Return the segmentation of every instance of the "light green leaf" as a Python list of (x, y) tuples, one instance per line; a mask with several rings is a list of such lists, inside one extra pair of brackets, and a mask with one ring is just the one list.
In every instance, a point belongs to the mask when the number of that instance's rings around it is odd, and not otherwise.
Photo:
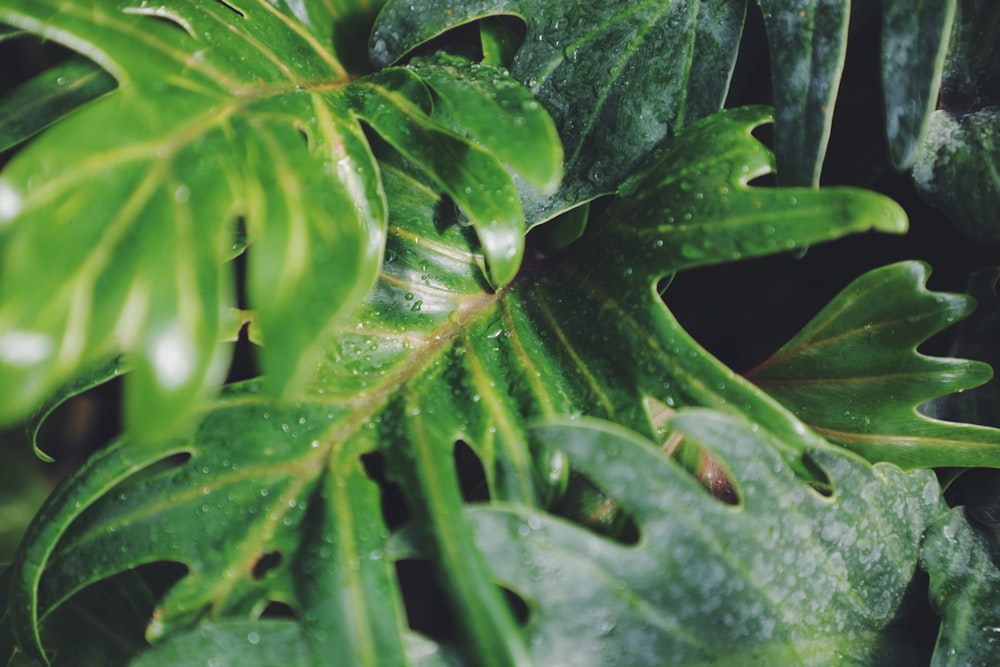
[[(135, 434), (160, 435), (178, 430), (224, 377), (230, 351), (223, 344), (235, 295), (228, 261), (249, 241), (247, 291), (262, 338), (268, 342), (261, 355), (270, 390), (283, 396), (315, 364), (316, 342), (332, 323), (347, 316), (372, 286), (383, 251), (386, 213), (381, 178), (358, 116), (369, 117), (362, 92), (383, 86), (383, 99), (396, 100), (400, 126), (382, 128), (392, 141), (406, 128), (422, 129), (421, 157), (441, 188), (455, 195), (475, 184), (474, 196), (456, 197), (480, 234), (489, 271), (499, 286), (514, 276), (523, 249), (523, 217), (506, 203), (515, 186), (494, 154), (429, 117), (427, 86), (410, 70), (395, 70), (354, 80), (328, 44), (335, 20), (366, 8), (347, 4), (252, 1), (238, 7), (221, 2), (167, 3), (155, 8), (137, 0), (110, 6), (98, 0), (3, 0), (0, 19), (71, 47), (101, 66), (118, 82), (118, 90), (58, 123), (17, 155), (0, 176), (0, 215), (3, 261), (0, 273), (0, 423), (19, 420), (54, 389), (102, 358), (124, 352), (133, 371), (126, 385), (126, 421)], [(498, 109), (496, 123), (511, 122), (514, 137), (522, 109), (533, 140), (547, 121), (523, 106)], [(544, 154), (557, 154), (551, 131), (538, 142)], [(528, 99), (506, 86), (506, 99)], [(406, 91), (384, 89), (384, 83), (399, 83)], [(443, 156), (473, 156), (449, 163)]]
[(525, 630), (537, 664), (605, 665), (614, 662), (631, 665), (832, 665), (914, 664), (923, 649), (911, 634), (912, 601), (906, 597), (916, 572), (922, 532), (942, 507), (934, 474), (924, 471), (908, 475), (893, 466), (880, 464), (873, 468), (853, 456), (825, 451), (810, 454), (834, 487), (827, 498), (797, 479), (776, 455), (774, 436), (742, 419), (707, 410), (681, 410), (670, 421), (671, 428), (714, 452), (736, 487), (740, 502), (732, 507), (710, 496), (679, 465), (663, 456), (654, 445), (614, 425), (583, 419), (543, 423), (533, 432), (542, 443), (565, 451), (573, 464), (620, 502), (638, 523), (638, 543), (616, 543), (542, 512), (517, 505), (471, 506), (467, 511), (480, 546), (500, 580), (524, 598), (532, 613)]
[(921, 553), (921, 564), (930, 576), (930, 602), (942, 620), (932, 663), (933, 667), (957, 667), (961, 665), (987, 665), (995, 659), (1000, 625), (1000, 558), (995, 525), (989, 528), (972, 524), (963, 508), (955, 508), (930, 526)]
[(520, 16), (527, 24), (526, 36), (511, 65), (511, 75), (529, 87), (553, 117), (562, 139), (566, 157), (565, 176), (559, 192), (552, 198), (524, 192), (526, 214), (529, 224), (541, 223), (575, 205), (613, 191), (635, 163), (663, 139), (689, 124), (722, 108), (737, 53), (746, 3), (716, 0), (706, 2), (645, 0), (627, 3), (595, 3), (584, 0), (476, 0), (459, 3), (437, 0), (416, 3), (394, 0), (386, 3), (369, 41), (373, 61), (382, 66), (398, 60), (416, 46), (450, 28), (497, 14)]
[(98, 67), (84, 58), (76, 56), (70, 58), (21, 85), (0, 101), (0, 151), (6, 150), (24, 141), (58, 119), (82, 105), (112, 90), (115, 86), (114, 80)]
[(902, 0), (886, 0), (882, 5), (882, 82), (885, 99), (886, 123), (890, 152), (893, 164), (897, 169), (906, 169), (912, 166), (927, 130), (930, 114), (934, 110), (941, 82), (944, 63), (956, 9), (957, 0), (922, 0), (916, 3)]
[(966, 360), (934, 358), (918, 353), (916, 347), (936, 333), (970, 313), (974, 304), (965, 296), (930, 292), (924, 287), (930, 269), (920, 262), (905, 262), (870, 271), (847, 287), (772, 357), (746, 375), (825, 437), (856, 451), (873, 461), (889, 461), (906, 468), (944, 466), (997, 466), (1000, 461), (1000, 430), (940, 421), (922, 415), (916, 408), (927, 400), (980, 385), (992, 376), (989, 365)]
[(770, 45), (776, 119), (775, 148), (780, 182), (785, 185), (817, 186), (830, 133), (835, 104), (845, 61), (851, 0), (760, 0)]
[[(525, 425), (527, 418), (584, 413), (606, 417), (654, 436), (647, 398), (669, 407), (710, 406), (748, 419), (777, 436), (770, 441), (790, 468), (815, 479), (804, 453), (833, 446), (810, 432), (786, 409), (708, 355), (681, 329), (656, 292), (656, 278), (684, 267), (729, 259), (732, 245), (712, 242), (722, 228), (737, 235), (766, 223), (774, 226), (767, 243), (740, 242), (740, 253), (759, 255), (875, 226), (893, 231), (906, 223), (895, 204), (870, 194), (845, 203), (849, 191), (802, 190), (795, 204), (780, 190), (750, 187), (747, 174), (767, 174), (772, 160), (750, 131), (769, 117), (764, 109), (739, 109), (706, 119), (672, 140), (641, 182), (593, 226), (590, 234), (552, 257), (533, 257), (511, 284), (496, 292), (486, 286), (468, 230), (443, 218), (440, 196), (388, 145), (379, 154), (392, 217), (382, 274), (356, 317), (330, 331), (300, 404), (279, 404), (252, 383), (232, 388), (188, 437), (172, 443), (120, 442), (101, 452), (55, 493), (32, 527), (12, 571), (10, 619), (21, 647), (40, 656), (36, 623), (74, 591), (128, 567), (161, 560), (184, 563), (189, 571), (160, 602), (150, 636), (163, 642), (206, 621), (256, 620), (271, 601), (292, 607), (310, 657), (336, 655), (343, 664), (380, 664), (378, 656), (412, 657), (380, 494), (362, 461), (367, 454), (382, 461), (387, 482), (397, 483), (456, 620), (456, 643), (442, 647), (477, 665), (527, 664), (531, 651), (462, 515), (463, 499), (453, 463), (458, 441), (479, 457), (489, 498), (532, 506), (558, 499), (562, 488), (555, 460), (531, 445)], [(749, 215), (698, 196), (724, 187), (735, 197), (760, 196), (758, 214)], [(700, 258), (684, 257), (672, 235), (704, 249)], [(669, 223), (661, 207), (693, 213), (690, 221)]]

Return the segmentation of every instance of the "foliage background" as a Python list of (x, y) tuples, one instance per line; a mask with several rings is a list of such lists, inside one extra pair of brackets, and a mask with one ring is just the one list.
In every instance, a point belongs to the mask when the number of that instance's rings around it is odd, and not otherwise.
[[(809, 249), (804, 256), (779, 256), (681, 272), (669, 287), (669, 306), (692, 336), (735, 370), (748, 369), (774, 351), (845, 285), (866, 270), (902, 259), (925, 259), (935, 269), (929, 285), (936, 290), (965, 291), (967, 276), (977, 269), (995, 266), (997, 246), (964, 237), (942, 213), (920, 200), (907, 175), (892, 171), (882, 133), (881, 108), (876, 91), (878, 51), (868, 4), (855, 8), (854, 31), (824, 174), (824, 184), (851, 184), (883, 192), (904, 206), (911, 221), (911, 232), (904, 236), (865, 235), (843, 239)], [(116, 432), (118, 391), (114, 385), (70, 402), (48, 428), (57, 430), (46, 437), (83, 455)], [(770, 102), (770, 78), (761, 20), (753, 7), (729, 106), (750, 102)], [(1, 45), (0, 61), (26, 65), (21, 76), (7, 68), (5, 89), (58, 55), (58, 50), (20, 43)], [(10, 466), (16, 481), (27, 485), (29, 491), (17, 490), (21, 509), (10, 509), (11, 535), (26, 515), (23, 507), (41, 498), (52, 471), (26, 459), (20, 465), (41, 470), (39, 482), (16, 472), (24, 468)], [(928, 343), (923, 349), (930, 353), (946, 353), (952, 346), (953, 330)], [(12, 452), (30, 452), (17, 432), (6, 433), (4, 445)], [(249, 354), (238, 363), (236, 374), (254, 374)], [(55, 452), (60, 462), (72, 460), (66, 452)]]

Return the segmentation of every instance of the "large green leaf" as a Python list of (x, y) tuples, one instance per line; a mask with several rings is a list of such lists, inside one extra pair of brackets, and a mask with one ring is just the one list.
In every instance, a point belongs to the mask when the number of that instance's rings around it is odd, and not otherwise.
[[(522, 250), (523, 216), (508, 200), (516, 188), (501, 159), (466, 136), (494, 121), (533, 142), (542, 156), (559, 155), (551, 126), (524, 91), (504, 82), (500, 92), (465, 85), (477, 123), (452, 129), (431, 117), (431, 88), (441, 89), (448, 77), (465, 77), (455, 65), (391, 70), (356, 80), (340, 63), (329, 41), (336, 20), (354, 15), (356, 7), (319, 3), (278, 5), (258, 0), (236, 6), (221, 2), (170, 2), (153, 7), (144, 2), (2, 0), (0, 20), (63, 43), (98, 63), (117, 80), (118, 90), (59, 123), (17, 155), (0, 177), (0, 222), (3, 228), (3, 268), (0, 274), (0, 422), (18, 419), (77, 370), (118, 351), (128, 352), (133, 370), (126, 388), (127, 423), (147, 435), (169, 431), (183, 423), (208, 390), (222, 381), (229, 349), (220, 343), (234, 293), (227, 261), (244, 247), (234, 236), (243, 221), (250, 241), (247, 288), (265, 346), (262, 356), (270, 387), (280, 394), (311, 365), (315, 343), (331, 323), (346, 316), (372, 286), (382, 255), (386, 213), (381, 178), (359, 119), (363, 119), (403, 151), (417, 140), (419, 162), (462, 208), (480, 237), (492, 281), (499, 286), (513, 278)], [(558, 179), (558, 159), (545, 157), (525, 175), (546, 187)], [(490, 69), (485, 75), (504, 81), (504, 73)], [(61, 102), (46, 108), (54, 114), (64, 110)]]
[(773, 170), (773, 157), (750, 133), (770, 116), (765, 108), (728, 111), (693, 125), (651, 158), (644, 175), (628, 183), (625, 196), (592, 226), (590, 234), (554, 257), (533, 257), (513, 283), (494, 293), (485, 283), (468, 229), (441, 217), (454, 214), (390, 146), (383, 147), (382, 168), (393, 217), (382, 274), (357, 317), (329, 334), (302, 404), (277, 404), (254, 383), (236, 386), (212, 409), (189, 437), (170, 444), (121, 441), (96, 456), (57, 491), (35, 521), (12, 569), (9, 620), (23, 650), (41, 655), (36, 622), (81, 587), (126, 568), (163, 560), (186, 564), (188, 573), (161, 601), (149, 633), (164, 641), (212, 619), (256, 620), (271, 601), (289, 605), (297, 615), (307, 655), (350, 664), (388, 664), (413, 659), (378, 490), (360, 458), (373, 452), (383, 459), (386, 477), (400, 486), (410, 515), (441, 577), (466, 657), (477, 665), (525, 664), (531, 652), (464, 520), (453, 455), (460, 440), (481, 460), (490, 497), (534, 506), (554, 492), (546, 486), (553, 458), (531, 446), (524, 422), (532, 416), (586, 414), (605, 416), (653, 436), (647, 398), (669, 407), (709, 406), (748, 418), (771, 433), (788, 467), (810, 476), (804, 452), (831, 447), (773, 400), (713, 359), (684, 333), (659, 298), (657, 278), (681, 268), (776, 252), (872, 227), (896, 232), (906, 224), (899, 208), (881, 196), (849, 190), (752, 188), (748, 182)]
[(682, 127), (721, 108), (736, 59), (746, 6), (743, 0), (607, 2), (596, 3), (585, 0), (474, 0), (465, 2), (390, 0), (380, 15), (370, 40), (373, 61), (384, 66), (396, 61), (414, 47), (452, 27), (496, 14), (515, 15), (527, 22), (527, 34), (511, 65), (512, 75), (530, 88), (552, 115), (560, 132), (566, 154), (566, 176), (556, 197), (542, 198), (526, 193), (526, 212), (530, 223), (538, 223), (562, 212), (565, 208), (613, 191), (639, 158)]
[(930, 270), (924, 263), (904, 262), (871, 271), (849, 285), (772, 357), (748, 373), (749, 378), (796, 413), (816, 431), (874, 461), (890, 461), (905, 468), (947, 466), (995, 466), (999, 465), (1000, 430), (941, 421), (922, 415), (916, 408), (926, 401), (983, 384), (993, 375), (988, 364), (964, 360), (927, 357), (916, 350), (926, 339), (968, 314), (975, 304), (966, 296), (930, 292), (924, 286)]
[(547, 514), (518, 505), (475, 506), (467, 510), (477, 541), (501, 582), (523, 597), (532, 611), (526, 630), (536, 664), (608, 665), (860, 665), (917, 664), (925, 648), (912, 634), (913, 613), (925, 601), (905, 598), (916, 571), (922, 533), (942, 508), (936, 477), (927, 470), (908, 475), (887, 463), (872, 467), (852, 456), (819, 450), (810, 455), (829, 478), (835, 491), (827, 498), (801, 482), (777, 456), (774, 436), (745, 420), (706, 410), (681, 410), (671, 420), (671, 428), (714, 451), (736, 487), (740, 502), (735, 507), (715, 499), (650, 443), (616, 426), (583, 419), (544, 424), (534, 432), (543, 443), (566, 451), (570, 461), (626, 507), (638, 524), (639, 539), (635, 545), (616, 543)]

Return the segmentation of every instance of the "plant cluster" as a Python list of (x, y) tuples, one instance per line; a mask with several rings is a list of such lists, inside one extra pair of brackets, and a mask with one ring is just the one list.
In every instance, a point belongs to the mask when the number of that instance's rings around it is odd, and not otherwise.
[[(970, 296), (929, 290), (927, 263), (904, 260), (861, 274), (764, 362), (739, 374), (701, 347), (670, 310), (672, 276), (703, 267), (790, 253), (859, 232), (905, 233), (908, 214), (883, 193), (822, 182), (848, 43), (877, 35), (888, 162), (970, 237), (997, 241), (1000, 14), (985, 0), (893, 1), (852, 9), (850, 0), (642, 0), (628, 3), (568, 0), (0, 0), (0, 47), (41, 37), (71, 52), (0, 96), (0, 309), (0, 424), (26, 424), (37, 454), (47, 457), (40, 430), (65, 402), (123, 375), (122, 434), (83, 461), (46, 499), (0, 579), (0, 653), (13, 664), (251, 665), (990, 664), (1000, 628), (1000, 476), (1000, 414), (988, 362), (926, 355), (918, 347), (980, 306), (958, 338), (971, 357), (998, 360), (996, 275), (977, 277)], [(770, 106), (732, 103), (734, 70), (749, 57), (753, 21), (763, 25)]]

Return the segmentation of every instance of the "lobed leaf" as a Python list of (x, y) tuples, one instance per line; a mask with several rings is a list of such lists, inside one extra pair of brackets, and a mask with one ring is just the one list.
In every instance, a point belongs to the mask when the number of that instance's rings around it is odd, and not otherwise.
[[(511, 284), (495, 292), (484, 283), (473, 240), (421, 174), (387, 144), (380, 148), (381, 169), (393, 216), (381, 275), (356, 316), (328, 333), (301, 404), (278, 404), (254, 383), (236, 386), (210, 410), (190, 435), (173, 443), (122, 441), (101, 452), (55, 493), (34, 523), (11, 571), (9, 619), (21, 647), (37, 658), (43, 651), (37, 623), (76, 591), (115, 572), (157, 561), (181, 562), (188, 572), (158, 604), (149, 638), (167, 643), (208, 623), (256, 621), (271, 603), (287, 604), (295, 614), (309, 660), (332, 657), (349, 664), (380, 664), (386, 657), (413, 662), (388, 531), (377, 487), (362, 457), (379, 456), (387, 480), (400, 486), (408, 512), (441, 579), (458, 628), (458, 645), (442, 646), (477, 664), (526, 664), (533, 651), (494, 580), (493, 570), (469, 530), (454, 464), (455, 443), (463, 442), (482, 462), (489, 498), (530, 507), (559, 498), (559, 481), (550, 468), (557, 461), (531, 444), (525, 424), (530, 417), (587, 414), (609, 418), (652, 436), (656, 430), (646, 406), (651, 398), (670, 408), (708, 406), (753, 422), (775, 435), (769, 442), (792, 469), (815, 480), (805, 452), (831, 447), (773, 400), (712, 358), (680, 328), (655, 291), (658, 277), (676, 270), (730, 258), (732, 245), (712, 243), (721, 227), (736, 234), (772, 223), (774, 242), (739, 246), (748, 257), (871, 227), (897, 229), (906, 221), (894, 204), (874, 196), (845, 203), (846, 191), (802, 190), (801, 207), (776, 190), (751, 186), (747, 174), (767, 174), (772, 160), (750, 131), (770, 117), (764, 109), (739, 109), (696, 123), (663, 148), (678, 159), (654, 160), (644, 178), (580, 240), (552, 257), (534, 257)], [(759, 196), (759, 216), (697, 196), (727, 186), (733, 198)], [(676, 248), (673, 225), (678, 235), (705, 251), (693, 259)], [(659, 207), (692, 212), (691, 221), (669, 223)]]
[(929, 292), (924, 286), (930, 269), (921, 262), (903, 262), (871, 271), (853, 282), (768, 360), (747, 373), (747, 377), (783, 403), (820, 434), (875, 461), (888, 461), (906, 468), (945, 466), (997, 466), (1000, 449), (1000, 430), (941, 421), (924, 416), (916, 408), (926, 401), (983, 384), (993, 375), (988, 364), (964, 360), (933, 358), (921, 354), (915, 349), (929, 337), (970, 313), (974, 304), (965, 296)]
[[(420, 155), (441, 188), (455, 196), (480, 235), (490, 273), (498, 286), (513, 277), (523, 250), (523, 217), (507, 201), (515, 186), (494, 154), (429, 117), (428, 88), (414, 71), (397, 69), (354, 81), (328, 43), (334, 22), (359, 10), (353, 4), (245, 2), (166, 3), (155, 8), (132, 0), (113, 7), (97, 0), (3, 0), (0, 20), (66, 44), (98, 64), (117, 81), (118, 90), (58, 123), (16, 156), (0, 177), (0, 217), (4, 260), (0, 280), (0, 386), (9, 397), (0, 410), (0, 422), (16, 421), (77, 372), (112, 354), (125, 353), (133, 370), (126, 387), (126, 417), (130, 429), (149, 436), (177, 430), (222, 381), (230, 353), (224, 340), (235, 295), (227, 262), (250, 242), (247, 285), (264, 347), (262, 361), (271, 390), (282, 395), (313, 365), (317, 341), (329, 326), (355, 308), (374, 282), (384, 245), (386, 207), (380, 174), (358, 117), (371, 121), (376, 114), (364, 104), (374, 89), (395, 103), (394, 126), (380, 126), (391, 142), (411, 131), (421, 133)], [(551, 127), (538, 111), (521, 104), (496, 110), (498, 122), (525, 120), (524, 132), (546, 154), (558, 154)], [(507, 82), (503, 100), (528, 100)], [(453, 69), (433, 72), (440, 88)], [(65, 112), (69, 99), (51, 107)], [(385, 82), (406, 90), (384, 89)]]
[(751, 664), (842, 665), (905, 664), (918, 659), (922, 648), (911, 635), (914, 610), (906, 596), (916, 572), (922, 533), (942, 506), (935, 476), (926, 471), (908, 475), (890, 465), (869, 466), (852, 456), (825, 451), (812, 454), (835, 488), (827, 498), (797, 479), (777, 455), (773, 435), (741, 418), (706, 410), (680, 410), (671, 420), (671, 428), (709, 448), (718, 457), (737, 489), (739, 504), (732, 507), (710, 496), (678, 464), (663, 456), (651, 443), (614, 425), (583, 419), (544, 422), (533, 432), (541, 442), (566, 452), (572, 463), (619, 501), (637, 520), (639, 537), (634, 546), (613, 542), (545, 513), (518, 505), (471, 506), (467, 511), (479, 545), (502, 582), (523, 597), (532, 612), (525, 630), (537, 664), (605, 665), (615, 661), (631, 665), (708, 665)]

